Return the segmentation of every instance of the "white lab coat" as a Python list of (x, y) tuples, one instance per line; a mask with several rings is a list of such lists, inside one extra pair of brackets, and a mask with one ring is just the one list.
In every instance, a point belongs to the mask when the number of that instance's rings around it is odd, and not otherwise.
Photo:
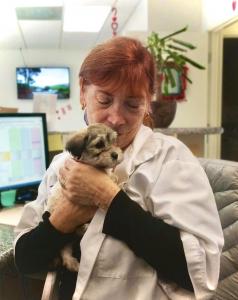
[[(104, 210), (98, 209), (81, 242), (81, 258), (75, 292), (72, 300), (120, 300), (124, 299), (133, 300), (168, 300), (209, 299), (217, 284), (219, 275), (220, 257), (223, 244), (223, 235), (212, 191), (205, 173), (197, 160), (186, 147), (179, 140), (159, 133), (155, 133), (149, 128), (142, 126), (133, 142), (124, 153), (124, 159), (117, 167), (115, 171), (123, 188), (130, 198), (138, 203), (144, 210), (148, 210), (155, 216), (180, 229), (180, 233), (184, 248), (190, 277), (195, 291), (195, 295), (173, 284), (165, 283), (158, 279), (156, 272), (144, 261), (133, 254), (126, 244), (102, 233), (105, 214)], [(16, 240), (23, 234), (36, 226), (42, 219), (42, 215), (52, 186), (56, 181), (59, 168), (68, 154), (64, 153), (56, 157), (49, 168), (39, 188), (39, 194), (36, 200), (26, 205), (22, 217), (16, 230), (18, 234)], [(158, 242), (163, 244), (163, 240), (158, 238)]]

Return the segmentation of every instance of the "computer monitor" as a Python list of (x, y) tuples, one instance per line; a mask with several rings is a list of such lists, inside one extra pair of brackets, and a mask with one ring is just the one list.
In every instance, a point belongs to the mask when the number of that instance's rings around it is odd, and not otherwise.
[(42, 179), (48, 165), (48, 145), (47, 132), (46, 117), (44, 113), (0, 113), (0, 191), (25, 188), (25, 189), (38, 186)]

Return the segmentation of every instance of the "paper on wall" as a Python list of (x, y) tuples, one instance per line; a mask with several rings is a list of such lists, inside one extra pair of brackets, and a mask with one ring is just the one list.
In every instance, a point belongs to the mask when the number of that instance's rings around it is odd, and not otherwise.
[(33, 112), (41, 112), (46, 113), (47, 123), (48, 130), (50, 130), (55, 127), (56, 117), (56, 106), (57, 96), (56, 94), (44, 93), (33, 93)]

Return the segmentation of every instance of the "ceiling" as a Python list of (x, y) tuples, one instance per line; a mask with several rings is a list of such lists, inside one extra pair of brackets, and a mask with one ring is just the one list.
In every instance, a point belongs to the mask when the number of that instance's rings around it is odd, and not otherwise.
[[(112, 37), (112, 30), (111, 26), (112, 18), (112, 13), (109, 13), (100, 31), (95, 33), (75, 32), (64, 32), (63, 29), (64, 5), (64, 0), (59, 0), (63, 3), (60, 5), (49, 7), (18, 7), (8, 4), (11, 0), (4, 4), (5, 12), (1, 7), (0, 18), (0, 49), (73, 49), (87, 49), (93, 47), (94, 45)], [(117, 18), (119, 26), (117, 32), (120, 33), (126, 24), (141, 1), (142, 0), (84, 0), (84, 3), (89, 4), (117, 6)], [(3, 14), (7, 15), (8, 17), (4, 19)]]

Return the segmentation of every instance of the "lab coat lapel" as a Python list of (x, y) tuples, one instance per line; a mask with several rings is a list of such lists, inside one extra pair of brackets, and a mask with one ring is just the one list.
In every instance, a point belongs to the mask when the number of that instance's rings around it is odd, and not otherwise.
[(88, 228), (82, 239), (80, 244), (81, 250), (81, 259), (80, 261), (76, 288), (73, 299), (80, 299), (80, 297), (83, 293), (89, 279), (91, 273), (99, 251), (104, 240), (105, 236), (102, 232), (103, 225), (105, 217), (105, 212), (99, 208), (94, 216), (94, 217), (90, 223)]

